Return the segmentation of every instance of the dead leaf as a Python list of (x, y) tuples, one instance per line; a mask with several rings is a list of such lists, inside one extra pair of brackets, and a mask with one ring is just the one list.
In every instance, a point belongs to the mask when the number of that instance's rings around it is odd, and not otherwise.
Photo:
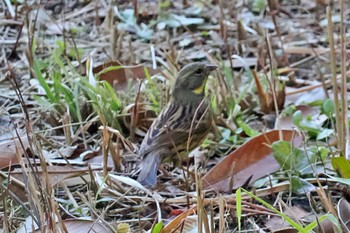
[[(120, 63), (116, 61), (111, 61), (113, 62), (108, 62), (98, 66), (93, 69), (94, 74), (99, 76), (99, 79), (106, 81), (117, 90), (125, 90), (128, 85), (128, 80), (134, 83), (138, 80), (143, 80), (146, 78), (144, 66), (143, 65), (131, 66), (124, 66), (120, 64)], [(149, 73), (151, 76), (160, 73), (161, 71), (157, 69), (147, 68)]]
[[(20, 183), (12, 181), (7, 184), (6, 189), (13, 193), (19, 200), (20, 200), (24, 203), (28, 201), (28, 196), (23, 183)], [(7, 177), (1, 177), (2, 181), (4, 178), (6, 179)], [(8, 198), (8, 196), (5, 197)]]
[[(111, 230), (97, 221), (78, 219), (67, 219), (60, 222), (56, 224), (59, 225), (63, 224), (68, 233), (72, 233), (70, 232), (79, 233), (93, 232), (106, 233), (112, 233), (112, 230)], [(16, 232), (20, 233), (33, 232), (51, 232), (46, 226), (42, 226), (40, 229), (34, 221), (31, 216), (30, 216), (26, 218), (24, 223)]]
[[(264, 90), (263, 86), (256, 71), (252, 70), (253, 77), (256, 83), (258, 96), (259, 96), (260, 108), (262, 112), (267, 114), (276, 111), (276, 107), (274, 101), (273, 90), (269, 89), (268, 90)], [(286, 96), (285, 91), (285, 87), (283, 83), (282, 89), (278, 89), (274, 90), (276, 97), (277, 106), (279, 110), (283, 109), (283, 108), (285, 101)]]
[[(62, 222), (67, 230), (67, 232), (82, 233), (91, 232), (108, 233), (112, 233), (112, 231), (106, 227), (99, 223), (95, 221), (87, 220), (75, 219), (71, 219), (69, 220), (63, 220)], [(38, 229), (34, 232), (42, 232), (42, 229)]]
[[(319, 224), (315, 229), (314, 227), (314, 232), (319, 233), (325, 233), (323, 232), (330, 233), (337, 233), (342, 231), (336, 229), (338, 228), (332, 223), (332, 221), (327, 218), (325, 219), (319, 223)], [(343, 232), (349, 232), (349, 230), (345, 230), (345, 227)]]
[(338, 212), (339, 220), (341, 221), (343, 228), (345, 232), (350, 232), (350, 203), (344, 198), (343, 198), (339, 200), (338, 205)]
[(256, 67), (258, 63), (258, 59), (255, 57), (247, 57), (249, 58), (236, 59), (232, 59), (231, 63), (229, 60), (224, 61), (225, 66), (230, 67), (232, 62), (232, 68), (239, 68), (252, 67)]
[[(271, 232), (288, 233), (299, 232), (295, 229), (291, 227), (282, 217), (278, 216), (273, 216), (266, 222), (266, 226)], [(310, 215), (310, 213), (305, 211), (305, 210), (298, 206), (286, 206), (284, 211), (284, 215), (285, 214), (290, 217), (294, 220), (298, 222), (300, 222), (300, 220), (306, 216)]]
[(17, 139), (4, 142), (0, 143), (0, 167), (1, 169), (7, 167), (11, 164), (12, 165), (17, 164), (19, 163), (18, 158), (18, 154), (21, 156), (23, 152), (22, 144), (24, 148), (25, 149), (29, 147), (28, 139), (27, 137), (23, 137), (19, 140)]
[(109, 233), (113, 232), (99, 223), (94, 221), (86, 220), (81, 220), (73, 219), (71, 220), (64, 220), (63, 222), (65, 225), (68, 231), (69, 232), (80, 233), (91, 232)]
[(282, 218), (278, 216), (272, 216), (266, 223), (266, 228), (273, 232), (280, 232), (282, 231), (290, 228), (290, 225)]
[[(56, 157), (62, 157), (72, 159), (78, 158), (81, 154), (85, 153), (87, 150), (83, 144), (77, 144), (79, 145), (69, 146), (63, 147), (58, 150), (59, 154), (60, 155)], [(96, 151), (89, 152), (95, 156), (96, 156)]]
[[(184, 230), (180, 232), (196, 232), (198, 231), (198, 216), (194, 215), (196, 211), (196, 207), (193, 207), (182, 213), (175, 218), (162, 229), (161, 233), (179, 232), (181, 231), (179, 230)], [(196, 218), (188, 218), (192, 215), (196, 216), (194, 217)], [(184, 225), (183, 227), (182, 229), (182, 225)]]
[[(38, 167), (38, 172), (34, 174), (38, 176), (39, 180), (43, 181), (44, 183), (46, 174), (50, 183), (53, 186), (57, 185), (60, 186), (60, 182), (64, 182), (65, 186), (73, 186), (84, 183), (90, 179), (89, 172), (88, 168), (79, 169), (81, 168), (76, 168), (69, 166), (47, 166), (47, 172), (43, 173), (41, 167)], [(11, 181), (8, 183), (7, 188), (9, 190), (19, 199), (24, 202), (28, 201), (28, 197), (25, 188), (25, 180), (23, 174), (22, 168), (11, 171), (9, 176)], [(1, 175), (1, 180), (8, 179), (5, 173)], [(101, 168), (93, 168), (90, 170), (102, 170), (102, 166)], [(84, 180), (79, 177), (84, 175)]]
[[(152, 123), (156, 117), (156, 113), (152, 110), (150, 106), (148, 106), (143, 103), (139, 103), (138, 102), (136, 110), (135, 108), (135, 104), (131, 104), (127, 106), (123, 109), (123, 120), (126, 127), (128, 128), (130, 132), (134, 131), (134, 134), (138, 136), (144, 137), (147, 131)], [(134, 121), (133, 119), (134, 116)]]
[[(260, 178), (276, 171), (280, 168), (280, 166), (273, 156), (270, 145), (276, 141), (281, 140), (292, 141), (296, 147), (297, 146), (301, 145), (302, 139), (294, 130), (273, 130), (272, 131), (265, 133), (253, 138), (234, 151), (215, 166), (202, 178), (204, 188), (208, 189), (212, 189), (225, 192), (230, 191), (230, 183), (233, 183), (232, 188), (234, 189), (239, 187), (246, 183), (249, 179), (249, 183), (250, 183)], [(280, 139), (279, 134), (281, 131), (282, 139)]]
[[(35, 175), (38, 175), (40, 180), (41, 179), (44, 183), (45, 178), (43, 176), (47, 174), (51, 185), (54, 186), (65, 180), (76, 177), (86, 174), (88, 174), (89, 170), (88, 168), (77, 168), (70, 166), (47, 166), (47, 172), (43, 172), (41, 167), (38, 167), (38, 173), (35, 173)], [(16, 170), (10, 172), (10, 176), (15, 178), (20, 181), (24, 182), (23, 174), (22, 169), (14, 169)], [(101, 168), (92, 168), (92, 170), (102, 170), (102, 166)]]

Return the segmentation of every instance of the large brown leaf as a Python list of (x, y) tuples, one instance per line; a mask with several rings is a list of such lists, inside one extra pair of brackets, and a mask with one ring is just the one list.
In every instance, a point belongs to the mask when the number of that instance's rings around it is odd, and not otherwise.
[[(134, 83), (137, 80), (143, 80), (146, 78), (144, 66), (143, 65), (129, 66), (124, 66), (120, 64), (120, 63), (116, 61), (112, 61), (101, 65), (94, 68), (93, 71), (94, 74), (99, 74), (100, 80), (104, 80), (108, 82), (117, 90), (125, 90), (128, 84), (128, 80)], [(146, 68), (151, 76), (159, 73), (162, 71), (159, 69)], [(109, 69), (113, 67), (116, 69)]]
[[(248, 181), (250, 183), (260, 178), (276, 171), (281, 167), (275, 159), (274, 159), (270, 145), (276, 141), (281, 140), (284, 140), (293, 142), (295, 146), (301, 145), (302, 137), (298, 135), (296, 131), (290, 130), (272, 130), (272, 131), (265, 133), (251, 139), (230, 154), (210, 170), (202, 179), (203, 187), (207, 189), (211, 189), (219, 191), (230, 191), (230, 186), (234, 189), (240, 187)], [(282, 138), (280, 139), (279, 133), (281, 133)]]

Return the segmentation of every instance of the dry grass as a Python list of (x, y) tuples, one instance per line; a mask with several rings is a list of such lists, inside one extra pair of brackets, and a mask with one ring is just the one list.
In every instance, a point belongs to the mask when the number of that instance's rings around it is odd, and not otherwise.
[[(331, 7), (322, 1), (284, 1), (268, 0), (265, 7), (262, 1), (62, 1), (27, 1), (21, 3), (5, 0), (0, 3), (0, 152), (1, 168), (2, 179), (0, 212), (3, 222), (1, 228), (5, 232), (31, 232), (31, 228), (43, 232), (71, 232), (74, 228), (84, 232), (91, 230), (102, 232), (137, 232), (170, 223), (162, 232), (178, 228), (177, 233), (195, 229), (199, 232), (264, 231), (281, 230), (270, 227), (271, 219), (282, 218), (301, 232), (308, 232), (326, 217), (337, 223), (324, 226), (334, 229), (341, 226), (340, 222), (347, 220), (336, 206), (342, 193), (347, 193), (348, 185), (339, 187), (335, 182), (346, 183), (346, 180), (328, 179), (325, 174), (335, 176), (337, 172), (344, 178), (350, 178), (331, 166), (332, 158), (341, 155), (347, 157), (349, 135), (347, 111), (348, 23), (349, 0), (335, 1)], [(328, 152), (325, 158), (312, 165), (312, 173), (298, 175), (312, 186), (303, 186), (308, 192), (298, 193), (293, 187), (293, 171), (281, 171), (270, 175), (262, 186), (247, 186), (251, 192), (223, 193), (203, 189), (201, 177), (216, 163), (257, 132), (266, 132), (270, 127), (266, 119), (277, 110), (277, 125), (283, 116), (281, 106), (311, 102), (319, 111), (326, 96), (332, 96), (335, 101), (335, 111), (322, 125), (323, 129), (336, 129), (337, 133), (316, 141), (319, 131), (305, 127), (299, 120), (297, 127), (307, 135), (302, 151), (318, 150), (321, 158), (323, 150)], [(155, 190), (147, 190), (135, 181), (138, 167), (137, 148), (151, 122), (168, 100), (169, 90), (179, 67), (197, 60), (206, 60), (219, 65), (221, 69), (208, 80), (208, 91), (217, 119), (215, 129), (202, 146), (202, 150), (194, 152), (195, 157), (180, 168), (164, 167)], [(292, 206), (313, 216), (312, 220), (293, 215)], [(13, 151), (1, 145), (9, 141), (15, 146)], [(107, 71), (101, 73), (100, 64), (107, 66)], [(101, 84), (96, 78), (108, 81)], [(253, 10), (260, 3), (261, 9)], [(186, 216), (190, 224), (184, 224)]]

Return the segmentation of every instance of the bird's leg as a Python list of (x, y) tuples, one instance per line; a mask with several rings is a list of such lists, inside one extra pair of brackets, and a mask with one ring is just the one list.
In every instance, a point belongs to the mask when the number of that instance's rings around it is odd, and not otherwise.
[(161, 170), (162, 176), (168, 177), (171, 177), (171, 172), (168, 171), (164, 165), (165, 164), (160, 164), (159, 168), (160, 172)]

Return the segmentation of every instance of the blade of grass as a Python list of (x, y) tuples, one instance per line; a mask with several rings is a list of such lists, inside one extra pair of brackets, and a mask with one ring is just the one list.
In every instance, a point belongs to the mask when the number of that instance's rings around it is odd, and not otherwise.
[(273, 211), (281, 217), (289, 224), (296, 229), (301, 233), (308, 233), (311, 232), (304, 229), (306, 228), (304, 228), (294, 221), (291, 218), (279, 211), (275, 208), (257, 196), (251, 193), (244, 189), (242, 189), (244, 193), (245, 193), (256, 200), (257, 201), (264, 205), (266, 207)]

